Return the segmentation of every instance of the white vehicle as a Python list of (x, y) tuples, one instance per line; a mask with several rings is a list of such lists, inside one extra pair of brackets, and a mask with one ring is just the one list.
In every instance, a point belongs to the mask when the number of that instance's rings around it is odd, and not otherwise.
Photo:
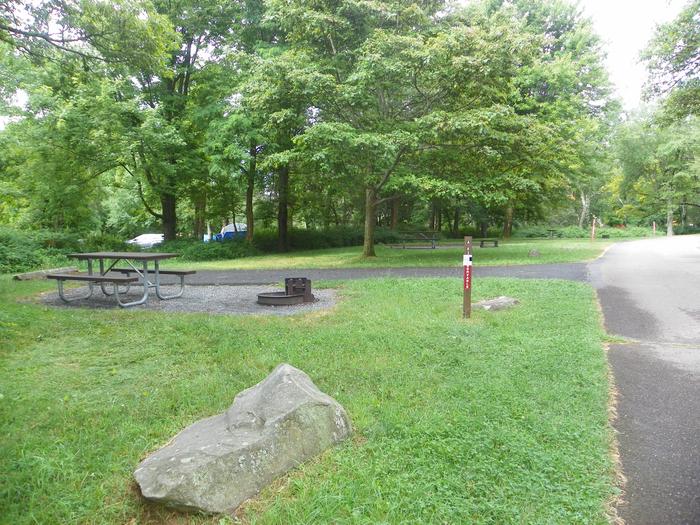
[(125, 242), (128, 244), (133, 244), (137, 245), (142, 248), (150, 248), (164, 241), (164, 234), (152, 233), (148, 233), (146, 234), (142, 234)]
[(222, 236), (227, 233), (247, 232), (247, 225), (244, 223), (230, 223), (223, 226), (220, 232)]

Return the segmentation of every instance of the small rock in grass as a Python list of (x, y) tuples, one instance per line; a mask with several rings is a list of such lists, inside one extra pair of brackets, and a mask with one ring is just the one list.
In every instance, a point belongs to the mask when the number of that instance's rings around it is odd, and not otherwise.
[(535, 258), (540, 256), (540, 252), (538, 250), (534, 249), (532, 250), (530, 250), (528, 254), (528, 257), (532, 257)]
[(266, 378), (256, 385), (239, 393), (226, 412), (196, 422), (178, 434), (166, 445), (145, 459), (133, 473), (145, 498), (181, 509), (215, 513), (232, 512), (244, 501), (258, 493), (260, 489), (288, 471), (348, 437), (352, 431), (350, 421), (343, 407), (332, 398), (319, 390), (305, 373), (287, 364), (281, 364)]
[(488, 311), (495, 310), (500, 310), (512, 307), (520, 303), (517, 299), (505, 296), (501, 296), (494, 299), (480, 301), (474, 304), (473, 307), (475, 309), (483, 309)]

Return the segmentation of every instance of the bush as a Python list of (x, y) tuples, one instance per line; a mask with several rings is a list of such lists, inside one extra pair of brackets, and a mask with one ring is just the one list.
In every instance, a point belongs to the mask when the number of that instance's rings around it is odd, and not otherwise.
[(205, 243), (199, 240), (191, 239), (181, 239), (179, 240), (169, 241), (159, 244), (148, 251), (157, 251), (179, 253), (182, 260), (195, 261), (204, 261), (241, 258), (258, 254), (258, 250), (254, 247), (242, 240), (227, 240), (216, 242), (211, 242)]
[[(679, 235), (696, 234), (700, 233), (700, 226), (687, 226), (683, 227), (679, 226), (675, 226), (673, 229), (675, 234)], [(661, 234), (665, 234), (665, 226), (661, 230)], [(657, 235), (659, 232), (659, 228), (657, 228)]]
[(28, 271), (41, 267), (60, 266), (65, 265), (71, 262), (65, 255), (74, 252), (99, 251), (122, 251), (135, 249), (122, 240), (112, 235), (96, 234), (87, 235), (82, 239), (78, 233), (62, 231), (39, 230), (23, 232), (7, 227), (0, 227), (0, 273), (8, 273)]
[(550, 234), (548, 226), (527, 226), (529, 227), (519, 228), (513, 232), (512, 236), (516, 238), (537, 238), (548, 237)]
[[(325, 230), (307, 229), (291, 229), (289, 233), (289, 241), (290, 249), (301, 250), (306, 250), (353, 246), (363, 245), (364, 233), (363, 228), (347, 226), (340, 226)], [(273, 252), (277, 250), (278, 244), (277, 230), (259, 230), (255, 232), (253, 243), (258, 249), (264, 252)], [(375, 232), (375, 243), (390, 243), (397, 242), (401, 236), (400, 232), (379, 228)]]
[(40, 246), (35, 239), (24, 235), (17, 231), (7, 228), (0, 228), (0, 273), (6, 273), (30, 270), (41, 265), (42, 259), (40, 252)]
[[(589, 238), (591, 233), (589, 228), (580, 228), (576, 226), (570, 226), (557, 228), (553, 228), (546, 226), (531, 226), (519, 229), (513, 233), (513, 237), (520, 238), (545, 238), (550, 236), (549, 229), (556, 229), (555, 236), (566, 238)], [(596, 228), (596, 237), (613, 239), (639, 237), (648, 237), (652, 236), (652, 228), (635, 226), (621, 227), (604, 227)]]

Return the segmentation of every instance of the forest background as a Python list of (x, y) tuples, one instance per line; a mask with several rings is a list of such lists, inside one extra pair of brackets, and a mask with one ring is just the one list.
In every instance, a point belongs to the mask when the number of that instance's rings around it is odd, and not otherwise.
[[(700, 122), (700, 1), (690, 1), (675, 20), (658, 28), (643, 57), (650, 71), (647, 94), (655, 103), (635, 114), (626, 114), (614, 97), (604, 64), (604, 46), (578, 7), (562, 0), (481, 0), (464, 4), (427, 0), (375, 0), (116, 1), (82, 0), (25, 2), (0, 0), (0, 113), (6, 122), (0, 134), (0, 273), (40, 265), (44, 252), (123, 247), (124, 240), (144, 232), (163, 232), (166, 242), (193, 243), (212, 257), (237, 257), (267, 250), (363, 244), (363, 255), (372, 257), (376, 240), (391, 240), (404, 231), (430, 230), (454, 238), (469, 233), (481, 236), (544, 235), (553, 227), (568, 236), (584, 236), (591, 222), (645, 235), (654, 221), (669, 234), (697, 231), (700, 224)], [(227, 223), (246, 223), (246, 241), (204, 248), (201, 238)]]

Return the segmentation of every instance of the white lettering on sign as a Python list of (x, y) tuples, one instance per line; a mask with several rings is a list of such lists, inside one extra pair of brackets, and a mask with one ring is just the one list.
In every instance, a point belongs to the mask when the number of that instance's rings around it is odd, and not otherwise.
[(468, 255), (464, 255), (463, 258), (463, 266), (472, 266), (472, 255), (470, 254)]
[(464, 290), (468, 290), (471, 289), (471, 280), (472, 266), (464, 266)]

